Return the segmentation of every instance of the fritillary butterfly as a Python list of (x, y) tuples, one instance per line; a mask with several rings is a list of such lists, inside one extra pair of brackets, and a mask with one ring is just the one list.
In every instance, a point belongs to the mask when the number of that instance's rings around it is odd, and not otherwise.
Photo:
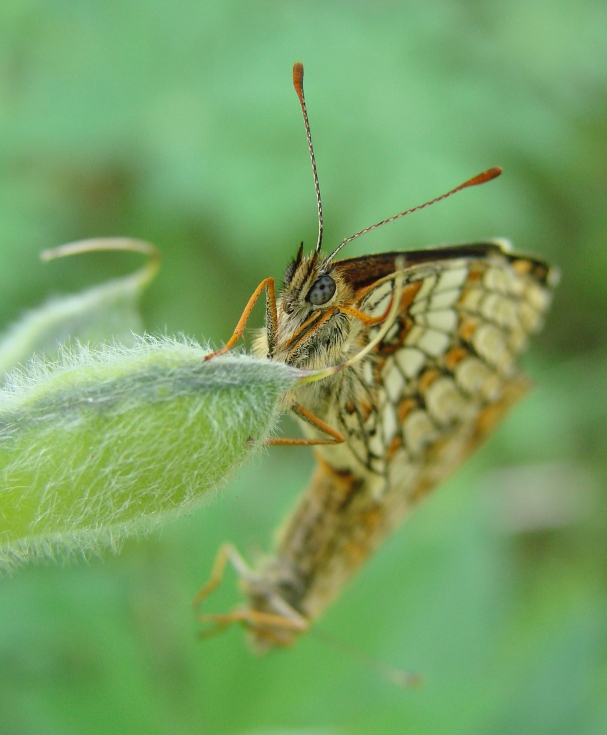
[(368, 231), (468, 187), (487, 182), (502, 172), (492, 168), (431, 202), (391, 217), (344, 240), (328, 257), (321, 254), (323, 220), (319, 186), (303, 92), (303, 66), (294, 65), (294, 82), (303, 112), (317, 195), (319, 223), (318, 245), (310, 255), (303, 255), (303, 245), (285, 272), (283, 289), (276, 300), (273, 279), (265, 279), (254, 293), (231, 339), (219, 353), (229, 349), (242, 333), (253, 305), (265, 288), (267, 293), (266, 325), (254, 342), (254, 355), (310, 370), (346, 362), (372, 340), (385, 320), (395, 289), (397, 260), (404, 259), (399, 311), (387, 334), (368, 356), (329, 378), (295, 388), (286, 401), (301, 421), (307, 439), (275, 439), (272, 444), (316, 444), (317, 467), (309, 485), (282, 528), (272, 557), (260, 568), (251, 570), (231, 544), (222, 545), (210, 579), (197, 596), (196, 605), (218, 585), (229, 560), (240, 574), (248, 605), (224, 615), (203, 615), (202, 620), (220, 627), (242, 621), (260, 648), (290, 645), (319, 616), (368, 557), (394, 529), (414, 505), (447, 476), (485, 439), (509, 408), (526, 392), (528, 382), (517, 366), (517, 358), (527, 345), (528, 337), (540, 329), (559, 273), (538, 259), (512, 253), (507, 242), (501, 240), (334, 260), (343, 245)]

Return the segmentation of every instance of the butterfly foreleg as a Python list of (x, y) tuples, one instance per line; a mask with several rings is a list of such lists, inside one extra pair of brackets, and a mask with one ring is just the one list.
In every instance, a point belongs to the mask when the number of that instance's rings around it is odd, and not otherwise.
[(307, 446), (330, 445), (343, 443), (345, 439), (341, 433), (319, 418), (300, 404), (296, 402), (291, 406), (291, 410), (300, 418), (330, 437), (325, 439), (318, 438), (292, 438), (274, 437), (269, 439), (265, 444), (275, 446)]
[(272, 354), (275, 342), (275, 338), (277, 326), (277, 315), (274, 280), (271, 276), (262, 281), (253, 293), (244, 309), (232, 335), (228, 341), (223, 347), (216, 351), (208, 355), (203, 359), (207, 360), (226, 353), (230, 351), (239, 338), (243, 335), (248, 320), (256, 303), (264, 289), (266, 290), (266, 324), (269, 352), (269, 354)]
[[(363, 324), (368, 327), (383, 323), (387, 319), (392, 307), (394, 293), (393, 293), (388, 304), (388, 305), (383, 314), (376, 317), (372, 317), (351, 306), (338, 306), (339, 311), (347, 314), (357, 319)], [(409, 305), (410, 301), (410, 296), (406, 289), (401, 294), (401, 303), (399, 309)], [(414, 291), (417, 292), (417, 286)]]
[(390, 309), (390, 303), (384, 315), (376, 317), (370, 317), (359, 310), (352, 307), (342, 306), (338, 307), (340, 311), (359, 320), (367, 327), (382, 323), (385, 319)]

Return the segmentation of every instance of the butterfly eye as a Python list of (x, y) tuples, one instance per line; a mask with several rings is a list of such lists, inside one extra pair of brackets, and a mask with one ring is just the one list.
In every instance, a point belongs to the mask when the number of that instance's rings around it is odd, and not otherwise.
[(306, 299), (314, 305), (319, 306), (327, 303), (333, 296), (336, 290), (336, 285), (334, 280), (328, 275), (322, 275), (315, 281), (307, 295)]

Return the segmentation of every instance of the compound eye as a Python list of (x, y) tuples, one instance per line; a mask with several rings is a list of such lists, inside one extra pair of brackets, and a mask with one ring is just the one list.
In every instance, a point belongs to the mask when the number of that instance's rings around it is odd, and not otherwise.
[(328, 275), (322, 275), (314, 282), (306, 298), (311, 304), (318, 306), (326, 304), (333, 296), (336, 290), (336, 285), (334, 280)]

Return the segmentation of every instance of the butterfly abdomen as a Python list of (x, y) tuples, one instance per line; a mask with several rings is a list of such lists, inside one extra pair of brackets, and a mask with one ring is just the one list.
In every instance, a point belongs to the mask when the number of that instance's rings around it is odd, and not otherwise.
[[(317, 618), (340, 592), (348, 581), (390, 531), (393, 519), (388, 516), (389, 508), (375, 496), (374, 478), (334, 469), (325, 461), (320, 459), (307, 488), (278, 534), (275, 555), (264, 566), (259, 576), (259, 583), (245, 586), (251, 608), (260, 612), (276, 612), (276, 599), (286, 603), (307, 621), (311, 622)], [(289, 645), (299, 634), (281, 629), (270, 642), (274, 645)], [(266, 647), (269, 641), (268, 630), (252, 629), (252, 636)]]

